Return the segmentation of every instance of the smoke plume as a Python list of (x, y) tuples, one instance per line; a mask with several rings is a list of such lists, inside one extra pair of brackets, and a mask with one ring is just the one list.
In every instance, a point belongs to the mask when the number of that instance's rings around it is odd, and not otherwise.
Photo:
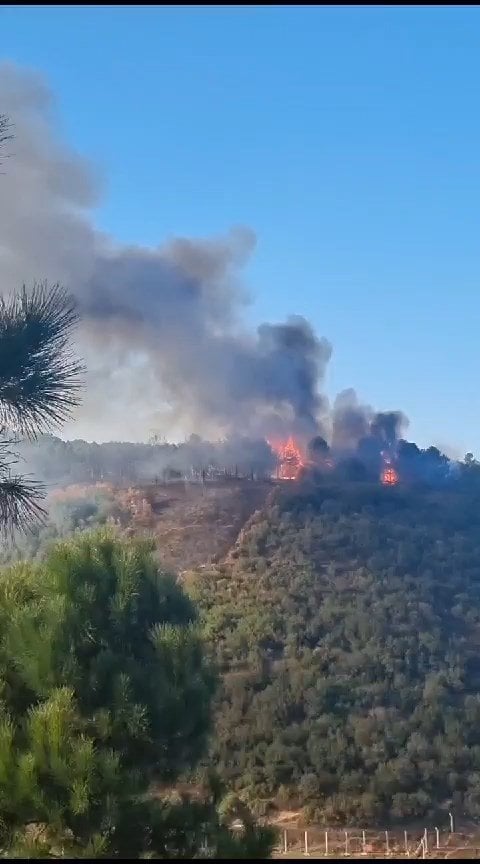
[(99, 439), (127, 437), (139, 440), (154, 427), (169, 435), (174, 430), (222, 436), (234, 432), (254, 436), (291, 431), (306, 437), (322, 431), (329, 409), (320, 391), (331, 350), (327, 341), (316, 336), (307, 320), (294, 315), (283, 324), (263, 324), (252, 332), (242, 322), (242, 312), (247, 299), (241, 281), (241, 269), (255, 245), (255, 237), (250, 229), (237, 229), (221, 240), (178, 239), (156, 249), (122, 245), (95, 229), (92, 212), (99, 199), (99, 185), (90, 167), (61, 141), (55, 129), (52, 94), (38, 77), (4, 64), (0, 68), (0, 112), (9, 115), (14, 133), (0, 181), (0, 276), (5, 290), (44, 279), (65, 284), (76, 295), (83, 323), (78, 346), (84, 356), (89, 370), (85, 397), (75, 432)]
[[(304, 446), (314, 438), (313, 452), (320, 458), (328, 440), (335, 454), (363, 453), (365, 460), (394, 449), (407, 422), (399, 411), (379, 414), (359, 402), (353, 389), (339, 394), (331, 410), (321, 390), (332, 349), (326, 340), (318, 337), (307, 320), (293, 315), (284, 323), (263, 323), (254, 331), (245, 326), (242, 314), (248, 299), (241, 277), (243, 267), (255, 246), (255, 236), (249, 228), (237, 228), (221, 239), (198, 240), (179, 238), (155, 248), (123, 245), (96, 229), (92, 216), (101, 192), (94, 171), (61, 141), (56, 129), (52, 94), (38, 77), (6, 64), (0, 66), (0, 114), (9, 115), (14, 139), (6, 142), (0, 186), (0, 274), (3, 291), (39, 280), (60, 281), (76, 295), (82, 322), (78, 348), (88, 364), (87, 388), (73, 435), (97, 439), (144, 439), (154, 429), (169, 437), (196, 433), (213, 439), (221, 437), (237, 442), (228, 462), (242, 456), (239, 439), (282, 438), (294, 433)], [(261, 464), (248, 448), (248, 460)]]

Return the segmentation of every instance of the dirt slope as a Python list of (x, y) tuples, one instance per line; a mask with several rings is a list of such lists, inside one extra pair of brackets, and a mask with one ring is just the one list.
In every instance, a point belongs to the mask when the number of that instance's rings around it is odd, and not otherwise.
[(261, 507), (272, 488), (268, 482), (232, 481), (226, 483), (204, 484), (186, 484), (182, 483), (146, 488), (140, 491), (146, 502), (140, 510), (136, 521), (145, 524), (145, 528), (154, 533), (162, 561), (178, 573), (210, 563), (223, 557), (231, 547), (245, 523), (254, 511)]

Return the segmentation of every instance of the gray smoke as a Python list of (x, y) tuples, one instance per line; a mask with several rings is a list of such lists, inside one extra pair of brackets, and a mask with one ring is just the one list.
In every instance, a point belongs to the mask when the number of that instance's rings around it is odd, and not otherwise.
[(87, 388), (76, 422), (65, 428), (65, 435), (98, 439), (145, 439), (153, 430), (174, 439), (194, 432), (213, 439), (222, 436), (238, 442), (240, 438), (284, 437), (294, 432), (304, 443), (317, 435), (328, 439), (337, 452), (355, 451), (359, 442), (370, 434), (388, 442), (397, 438), (404, 419), (397, 411), (384, 416), (359, 403), (353, 389), (338, 395), (331, 413), (321, 388), (332, 349), (327, 341), (317, 337), (308, 321), (297, 315), (280, 324), (263, 324), (253, 331), (245, 326), (242, 315), (248, 298), (241, 280), (241, 271), (256, 243), (252, 230), (239, 227), (224, 238), (209, 240), (176, 239), (156, 248), (123, 245), (95, 229), (93, 213), (101, 192), (98, 180), (89, 165), (63, 143), (57, 133), (51, 93), (39, 77), (5, 64), (0, 65), (0, 114), (9, 115), (15, 139), (4, 142), (0, 196), (0, 274), (3, 293), (37, 280), (60, 281), (76, 295), (82, 320), (77, 347), (88, 367)]
[(339, 394), (335, 400), (332, 411), (332, 448), (338, 453), (346, 453), (355, 451), (360, 443), (369, 438), (376, 442), (379, 450), (393, 451), (408, 425), (408, 418), (401, 411), (376, 412), (369, 406), (360, 404), (354, 389), (348, 389)]
[(308, 437), (322, 430), (328, 406), (319, 392), (331, 351), (329, 344), (316, 336), (307, 320), (293, 316), (285, 324), (263, 324), (253, 333), (244, 326), (241, 314), (247, 299), (240, 280), (241, 269), (255, 244), (253, 232), (240, 228), (221, 240), (178, 239), (157, 249), (120, 245), (94, 228), (92, 211), (99, 198), (99, 185), (90, 167), (59, 140), (55, 127), (51, 93), (40, 79), (9, 65), (0, 65), (0, 112), (10, 116), (14, 133), (0, 182), (0, 277), (5, 290), (38, 280), (60, 281), (76, 294), (83, 322), (78, 344), (89, 370), (85, 397), (74, 432), (97, 438), (142, 438), (155, 427), (168, 434), (174, 432), (220, 435), (234, 432), (254, 436), (292, 431)]
[(361, 439), (368, 435), (370, 426), (374, 416), (374, 410), (369, 406), (361, 405), (354, 390), (349, 389), (338, 394), (333, 405), (332, 416), (332, 448), (338, 452), (348, 452), (354, 450)]
[(399, 411), (390, 411), (386, 412), (380, 412), (375, 415), (371, 424), (370, 430), (370, 434), (378, 440), (379, 444), (387, 450), (392, 451), (396, 446), (401, 434), (408, 423), (407, 419), (403, 413)]

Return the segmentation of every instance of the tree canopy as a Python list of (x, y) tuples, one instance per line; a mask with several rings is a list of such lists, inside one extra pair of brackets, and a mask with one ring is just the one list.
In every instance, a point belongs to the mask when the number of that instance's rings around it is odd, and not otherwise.
[[(21, 563), (0, 572), (0, 680), (2, 697), (0, 719), (0, 842), (7, 854), (34, 857), (136, 857), (152, 852), (158, 857), (185, 857), (207, 839), (210, 854), (227, 845), (244, 853), (244, 842), (268, 851), (271, 846), (271, 834), (246, 823), (241, 838), (234, 835), (211, 794), (199, 802), (155, 800), (155, 787), (174, 783), (180, 772), (193, 769), (203, 751), (210, 725), (210, 707), (215, 678), (203, 652), (194, 607), (172, 576), (162, 571), (152, 557), (150, 545), (144, 541), (121, 540), (109, 531), (79, 536), (54, 546), (41, 564)], [(182, 822), (191, 826), (183, 834)]]
[(480, 811), (480, 683), (478, 659), (478, 635), (480, 624), (480, 495), (462, 484), (446, 490), (394, 488), (358, 483), (307, 483), (299, 489), (277, 490), (268, 506), (253, 517), (225, 563), (197, 576), (192, 591), (203, 612), (205, 635), (223, 674), (211, 754), (224, 781), (258, 807), (301, 805), (310, 819), (325, 822), (383, 824), (422, 817), (453, 806), (476, 817)]

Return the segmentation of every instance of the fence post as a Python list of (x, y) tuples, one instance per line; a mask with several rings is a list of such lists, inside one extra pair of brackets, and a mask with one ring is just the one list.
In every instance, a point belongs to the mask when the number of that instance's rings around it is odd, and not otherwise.
[(440, 847), (440, 842), (439, 831), (438, 827), (435, 827), (436, 837), (436, 848), (439, 849)]
[(348, 836), (348, 832), (346, 830), (345, 833), (345, 855), (348, 856), (349, 854)]
[(328, 830), (326, 830), (325, 833), (325, 856), (328, 856), (329, 852), (328, 839)]
[(426, 827), (424, 830), (424, 845), (425, 851), (427, 854), (428, 850), (428, 832)]
[(454, 833), (454, 820), (452, 812), (449, 811), (450, 827), (450, 833)]
[(288, 852), (288, 840), (287, 829), (284, 829), (284, 854), (287, 854)]
[(425, 859), (426, 857), (426, 846), (425, 837), (423, 837), (421, 842), (422, 848), (422, 858)]
[(309, 855), (308, 846), (308, 832), (309, 831), (305, 830), (304, 839), (305, 848), (304, 852), (305, 856), (308, 856)]
[(388, 831), (385, 831), (386, 849), (386, 854), (389, 855), (390, 853), (389, 840), (389, 836)]
[(405, 829), (404, 834), (405, 852), (408, 857), (409, 852), (408, 847), (408, 833)]
[(362, 832), (362, 848), (363, 854), (365, 854), (366, 838), (366, 834), (364, 829)]

